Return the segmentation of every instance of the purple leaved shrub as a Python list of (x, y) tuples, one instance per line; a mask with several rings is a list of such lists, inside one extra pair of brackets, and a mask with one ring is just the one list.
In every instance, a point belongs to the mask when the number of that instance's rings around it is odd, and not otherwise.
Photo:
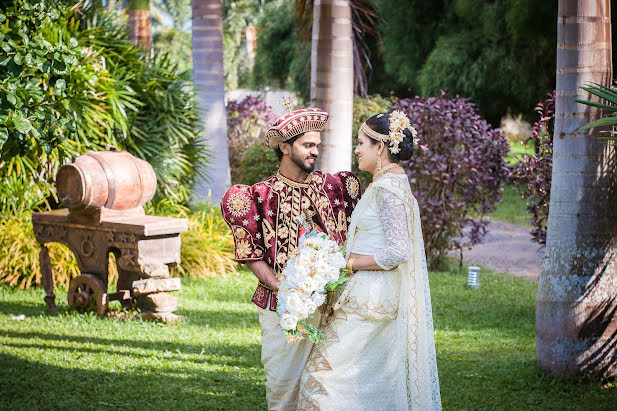
[(446, 251), (453, 248), (460, 248), (464, 245), (479, 243), (486, 232), (487, 220), (480, 218), (494, 210), (503, 186), (509, 174), (509, 169), (504, 159), (509, 150), (507, 140), (476, 112), (476, 106), (467, 99), (457, 96), (452, 98), (443, 92), (439, 97), (402, 99), (389, 110), (401, 110), (407, 114), (413, 126), (417, 129), (420, 147), (410, 160), (402, 163), (409, 177), (413, 192), (420, 208), (427, 258), (431, 268), (438, 268), (444, 261)]
[(548, 98), (537, 105), (534, 110), (540, 115), (540, 119), (534, 123), (530, 139), (534, 140), (536, 149), (534, 156), (524, 155), (514, 168), (511, 175), (513, 183), (521, 195), (527, 202), (527, 209), (531, 216), (531, 222), (534, 228), (531, 233), (535, 241), (545, 246), (549, 207), (552, 172), (553, 140), (553, 134), (555, 111), (555, 92), (548, 93)]
[(241, 164), (242, 158), (246, 150), (253, 146), (257, 142), (263, 142), (268, 129), (274, 122), (276, 118), (272, 109), (266, 102), (258, 97), (250, 95), (241, 100), (229, 100), (226, 105), (227, 113), (228, 143), (231, 177), (234, 184), (238, 182), (242, 179), (241, 172)]

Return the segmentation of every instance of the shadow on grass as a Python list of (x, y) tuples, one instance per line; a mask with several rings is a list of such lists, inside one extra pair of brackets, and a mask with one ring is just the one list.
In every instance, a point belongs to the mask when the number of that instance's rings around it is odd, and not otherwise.
[[(226, 309), (219, 307), (209, 308), (207, 304), (201, 303), (202, 307), (196, 308), (182, 308), (176, 311), (176, 314), (185, 315), (187, 323), (201, 327), (206, 327), (216, 330), (259, 327), (257, 310), (237, 309), (239, 310)], [(62, 314), (74, 313), (65, 305), (60, 305), (56, 312), (50, 312), (42, 301), (41, 304), (25, 302), (4, 302), (0, 301), (0, 313), (11, 315), (19, 315), (23, 314), (28, 317), (45, 316), (53, 317)]]
[[(216, 344), (209, 343), (202, 345), (189, 344), (173, 341), (168, 342), (162, 341), (144, 341), (132, 339), (119, 339), (96, 337), (89, 337), (38, 332), (3, 331), (2, 336), (14, 339), (21, 339), (25, 342), (4, 343), (5, 346), (13, 346), (17, 348), (40, 348), (44, 350), (53, 350), (73, 352), (104, 353), (141, 358), (160, 354), (170, 360), (186, 361), (186, 355), (204, 357), (197, 359), (191, 358), (191, 362), (202, 363), (217, 363), (240, 367), (252, 367), (259, 363), (261, 344), (249, 344), (245, 343), (239, 344), (224, 343)], [(57, 341), (67, 343), (66, 347), (33, 342), (32, 339), (47, 341)], [(102, 348), (83, 347), (75, 348), (74, 343), (79, 344), (97, 345)], [(137, 350), (143, 350), (143, 353), (135, 352)], [(223, 357), (224, 362), (216, 357)]]
[(198, 368), (179, 370), (156, 369), (143, 371), (139, 373), (127, 372), (91, 370), (72, 368), (67, 364), (66, 368), (30, 361), (5, 354), (0, 354), (0, 379), (3, 383), (0, 399), (0, 409), (22, 410), (27, 409), (132, 409), (166, 410), (195, 409), (222, 410), (261, 409), (265, 408), (265, 396), (263, 382), (232, 371), (212, 371)]
[(50, 312), (43, 301), (39, 303), (31, 302), (10, 302), (0, 301), (0, 313), (3, 313), (13, 315), (18, 315), (23, 314), (27, 316), (36, 316), (40, 315), (49, 314)]
[(501, 355), (504, 349), (491, 351), (462, 354), (458, 353), (438, 355), (439, 374), (449, 376), (440, 380), (441, 390), (444, 409), (492, 409), (593, 410), (614, 410), (617, 403), (617, 379), (601, 380), (584, 377), (563, 378), (559, 376), (547, 374), (540, 370), (532, 353), (520, 353), (518, 358), (512, 359), (512, 353), (506, 359)]
[(187, 323), (201, 327), (207, 327), (216, 330), (230, 329), (259, 327), (258, 313), (256, 308), (248, 310), (244, 309), (238, 310), (222, 309), (221, 307), (209, 308), (205, 307), (195, 308), (185, 308), (179, 309), (176, 313), (185, 316)]

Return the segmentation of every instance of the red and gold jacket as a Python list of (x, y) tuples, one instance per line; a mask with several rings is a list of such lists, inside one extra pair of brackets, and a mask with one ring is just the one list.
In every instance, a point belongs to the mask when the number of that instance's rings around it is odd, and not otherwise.
[[(292, 181), (279, 174), (270, 177), (252, 186), (242, 185), (234, 185), (226, 192), (221, 201), (221, 209), (223, 217), (233, 233), (235, 246), (235, 257), (238, 262), (265, 260), (278, 278), (285, 267), (289, 253), (297, 248), (301, 228), (294, 218), (307, 210), (312, 216), (313, 222), (341, 246), (347, 237), (347, 227), (353, 210), (360, 197), (360, 184), (358, 179), (352, 172), (342, 172), (331, 174), (315, 171), (308, 175), (307, 179), (302, 183)], [(252, 300), (259, 308), (266, 308), (269, 302), (271, 312), (276, 310), (276, 295), (264, 285), (259, 283)]]

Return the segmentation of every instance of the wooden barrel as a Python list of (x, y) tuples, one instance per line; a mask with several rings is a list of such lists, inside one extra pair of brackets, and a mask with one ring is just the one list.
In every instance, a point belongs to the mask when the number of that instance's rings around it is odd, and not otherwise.
[(152, 166), (147, 162), (137, 158), (126, 152), (102, 151), (104, 152), (91, 152), (77, 157), (74, 163), (66, 164), (59, 169), (56, 180), (57, 193), (61, 202), (69, 209), (76, 209), (95, 210), (103, 207), (116, 210), (126, 210), (141, 206), (148, 202), (153, 196), (156, 189), (156, 177)]

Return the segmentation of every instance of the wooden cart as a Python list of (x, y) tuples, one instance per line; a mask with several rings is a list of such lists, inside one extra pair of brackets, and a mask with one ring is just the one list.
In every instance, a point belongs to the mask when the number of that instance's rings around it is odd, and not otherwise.
[[(177, 309), (178, 299), (167, 292), (181, 289), (180, 278), (170, 278), (169, 267), (180, 263), (180, 233), (188, 229), (187, 219), (145, 215), (143, 205), (152, 198), (156, 184), (153, 170), (149, 164), (124, 152), (99, 152), (82, 155), (73, 163), (63, 166), (59, 171), (56, 183), (58, 195), (67, 209), (32, 214), (33, 228), (37, 241), (41, 244), (40, 263), (48, 308), (55, 310), (54, 282), (47, 244), (53, 242), (65, 244), (75, 255), (81, 274), (69, 282), (68, 303), (71, 308), (94, 311), (99, 315), (106, 314), (109, 301), (118, 300), (125, 306), (140, 308), (143, 318), (174, 322), (182, 318), (172, 313)], [(118, 272), (117, 292), (107, 294), (109, 252), (115, 255)]]

